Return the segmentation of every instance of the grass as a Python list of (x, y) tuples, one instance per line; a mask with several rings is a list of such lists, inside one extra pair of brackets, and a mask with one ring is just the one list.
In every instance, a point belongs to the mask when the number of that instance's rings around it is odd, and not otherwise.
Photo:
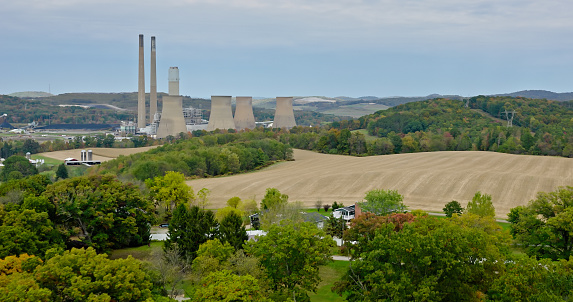
[(350, 132), (358, 132), (363, 134), (364, 135), (367, 142), (372, 141), (376, 139), (378, 139), (378, 137), (370, 135), (366, 129), (358, 129)]
[(59, 165), (63, 163), (63, 161), (47, 157), (39, 155), (32, 155), (31, 158), (34, 159), (42, 159), (44, 160), (44, 164), (54, 166)]
[(112, 251), (108, 258), (114, 259), (127, 258), (130, 254), (134, 258), (143, 261), (148, 262), (152, 262), (155, 254), (161, 253), (163, 245), (163, 242), (157, 241), (152, 241), (149, 246), (144, 246), (129, 248), (120, 249)]
[(316, 293), (309, 293), (310, 301), (314, 302), (333, 301), (344, 301), (344, 299), (331, 291), (331, 287), (335, 284), (333, 283), (340, 279), (347, 269), (349, 261), (333, 261), (327, 265), (320, 267), (319, 275), (322, 280), (319, 285)]

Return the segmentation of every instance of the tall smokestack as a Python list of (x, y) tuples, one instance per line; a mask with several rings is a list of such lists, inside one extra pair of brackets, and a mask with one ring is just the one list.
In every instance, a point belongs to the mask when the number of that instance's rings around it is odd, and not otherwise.
[(254, 129), (256, 125), (255, 124), (255, 120), (252, 107), (252, 97), (236, 97), (236, 106), (234, 119), (235, 125), (238, 130), (247, 129)]
[(175, 136), (182, 132), (187, 133), (187, 130), (183, 113), (182, 102), (182, 96), (179, 96), (179, 71), (177, 67), (170, 67), (168, 76), (169, 84), (169, 95), (162, 98), (163, 102), (162, 112), (157, 133), (157, 138), (164, 138), (170, 135)]
[(144, 49), (143, 47), (144, 43), (143, 36), (141, 33), (139, 36), (139, 64), (138, 87), (138, 128), (143, 128), (146, 126), (146, 122), (145, 117), (146, 119), (145, 95), (144, 62)]
[(284, 128), (289, 129), (295, 127), (296, 125), (293, 108), (293, 97), (276, 97), (276, 108), (274, 120), (273, 124), (273, 128)]
[(150, 113), (149, 115), (150, 123), (153, 123), (154, 116), (157, 111), (157, 91), (156, 68), (156, 40), (155, 36), (151, 36), (151, 55), (150, 78)]
[(211, 96), (211, 111), (208, 125), (206, 131), (212, 131), (216, 129), (235, 129), (235, 124), (233, 119), (231, 103), (231, 96)]

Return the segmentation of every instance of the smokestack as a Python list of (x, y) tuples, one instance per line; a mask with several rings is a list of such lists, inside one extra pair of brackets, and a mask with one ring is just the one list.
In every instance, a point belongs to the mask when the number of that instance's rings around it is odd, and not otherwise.
[(169, 84), (168, 88), (168, 92), (170, 96), (178, 96), (179, 94), (179, 72), (178, 67), (170, 67), (168, 77)]
[(236, 106), (234, 119), (235, 125), (238, 130), (247, 129), (254, 129), (256, 125), (255, 124), (255, 120), (252, 107), (252, 97), (236, 97)]
[(282, 128), (289, 129), (295, 127), (296, 125), (293, 108), (293, 97), (276, 97), (276, 108), (274, 120), (273, 124), (273, 128)]
[(164, 138), (170, 135), (175, 136), (182, 132), (187, 133), (187, 130), (183, 113), (182, 102), (182, 96), (179, 96), (179, 71), (177, 67), (170, 67), (168, 76), (169, 84), (169, 96), (162, 96), (163, 103), (162, 112), (157, 133), (157, 138)]
[(156, 68), (156, 40), (155, 36), (151, 36), (151, 55), (150, 78), (150, 112), (149, 116), (150, 120), (150, 123), (153, 123), (154, 116), (157, 111), (157, 91)]
[(235, 129), (235, 124), (233, 119), (231, 103), (231, 96), (211, 96), (211, 110), (207, 131), (212, 131), (216, 129)]
[(141, 33), (139, 36), (139, 64), (138, 87), (138, 128), (144, 128), (146, 125), (146, 117), (145, 96), (144, 61), (144, 51), (143, 47), (144, 43), (143, 36)]

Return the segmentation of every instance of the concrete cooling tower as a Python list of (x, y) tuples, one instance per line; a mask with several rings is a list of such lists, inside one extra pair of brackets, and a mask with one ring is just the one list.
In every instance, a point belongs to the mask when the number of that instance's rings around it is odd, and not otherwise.
[(273, 124), (273, 128), (284, 128), (289, 129), (295, 127), (296, 125), (293, 108), (293, 97), (276, 97), (276, 108), (274, 120)]
[(153, 35), (151, 38), (151, 54), (150, 77), (150, 107), (149, 122), (153, 124), (154, 117), (157, 110), (157, 91), (156, 68), (156, 40)]
[(144, 128), (146, 125), (146, 116), (145, 95), (145, 89), (144, 66), (144, 51), (143, 47), (144, 43), (144, 38), (141, 33), (139, 36), (139, 61), (138, 84), (138, 121), (137, 119), (138, 128)]
[(177, 67), (170, 67), (168, 76), (169, 84), (169, 95), (162, 98), (163, 102), (162, 112), (157, 134), (157, 138), (164, 138), (170, 135), (175, 136), (182, 132), (187, 133), (187, 130), (183, 114), (182, 103), (182, 96), (179, 95), (179, 71)]
[(231, 96), (211, 96), (211, 111), (208, 125), (206, 131), (212, 131), (216, 129), (235, 129), (235, 124), (232, 113), (231, 100)]
[(252, 107), (252, 97), (236, 97), (236, 106), (234, 118), (235, 125), (237, 130), (248, 129), (254, 129), (256, 125), (255, 124), (255, 120)]

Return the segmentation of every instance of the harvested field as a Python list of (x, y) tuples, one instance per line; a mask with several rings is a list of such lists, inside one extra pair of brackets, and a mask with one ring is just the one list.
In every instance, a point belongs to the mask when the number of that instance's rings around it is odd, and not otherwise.
[(93, 150), (93, 160), (99, 160), (103, 162), (119, 157), (121, 155), (128, 155), (136, 153), (144, 152), (159, 146), (147, 146), (149, 147), (131, 148), (92, 148), (78, 149), (57, 151), (51, 152), (39, 153), (38, 155), (47, 157), (63, 161), (67, 158), (73, 158), (80, 159), (81, 155), (81, 150)]
[(311, 208), (317, 200), (330, 204), (336, 201), (349, 205), (362, 200), (366, 192), (373, 189), (394, 189), (404, 196), (404, 202), (411, 209), (419, 209), (441, 212), (444, 205), (451, 200), (458, 200), (464, 207), (477, 191), (492, 195), (497, 216), (503, 217), (515, 206), (524, 205), (541, 191), (547, 192), (555, 190), (559, 186), (573, 185), (573, 159), (473, 151), (416, 153), (366, 157), (356, 157), (320, 154), (309, 151), (294, 150), (295, 161), (279, 163), (263, 170), (256, 172), (219, 178), (199, 179), (187, 181), (196, 191), (204, 187), (211, 189), (210, 208), (222, 208), (230, 197), (237, 196), (243, 199), (255, 197), (260, 203), (266, 188), (273, 187), (288, 195), (290, 201), (300, 201)]

